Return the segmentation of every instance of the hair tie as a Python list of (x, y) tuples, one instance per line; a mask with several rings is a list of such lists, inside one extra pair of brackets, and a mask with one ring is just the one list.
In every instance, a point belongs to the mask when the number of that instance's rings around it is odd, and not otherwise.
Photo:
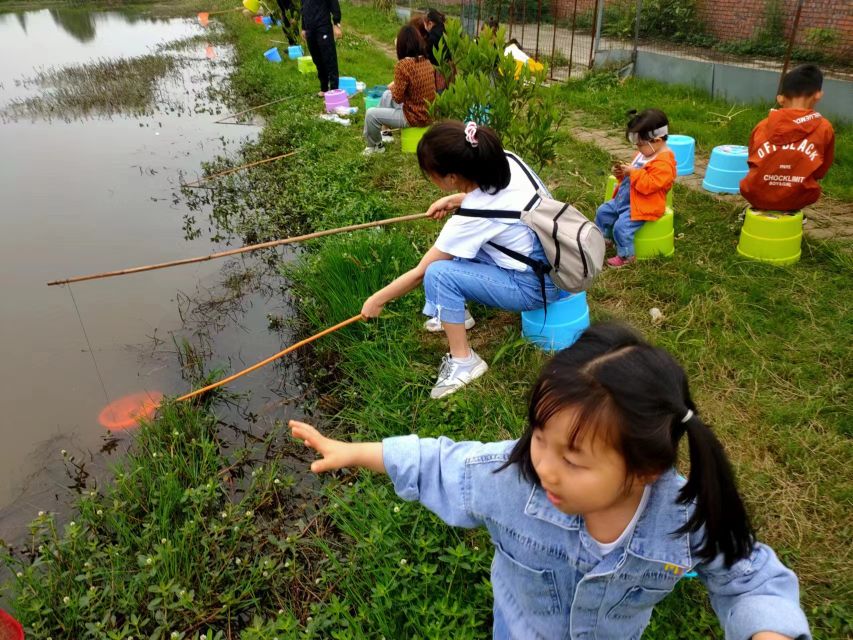
[(686, 424), (688, 421), (694, 417), (694, 412), (690, 409), (688, 409), (684, 416), (681, 420), (681, 424), (682, 423)]
[(476, 136), (478, 129), (476, 122), (472, 121), (468, 121), (465, 126), (464, 132), (466, 140), (471, 146), (475, 148), (478, 146), (478, 142)]

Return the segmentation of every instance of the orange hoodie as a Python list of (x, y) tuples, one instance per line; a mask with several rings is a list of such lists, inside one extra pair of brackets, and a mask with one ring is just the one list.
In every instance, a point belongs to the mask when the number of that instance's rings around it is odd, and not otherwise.
[[(630, 219), (636, 221), (655, 221), (664, 215), (666, 208), (666, 196), (675, 181), (677, 174), (675, 156), (669, 148), (664, 148), (641, 168), (630, 172)], [(618, 191), (621, 180), (617, 183), (614, 194)]]
[(754, 209), (783, 211), (796, 211), (817, 201), (822, 193), (817, 181), (824, 177), (834, 159), (834, 132), (830, 123), (817, 112), (809, 109), (787, 109), (770, 110), (769, 117), (761, 121), (752, 132), (749, 143), (748, 174), (740, 183), (740, 192)]

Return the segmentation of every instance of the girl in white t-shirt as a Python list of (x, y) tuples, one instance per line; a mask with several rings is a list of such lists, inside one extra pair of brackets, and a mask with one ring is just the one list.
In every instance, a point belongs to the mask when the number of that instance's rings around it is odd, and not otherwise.
[(386, 303), (411, 291), (423, 281), (426, 299), (423, 313), (429, 317), (426, 329), (445, 330), (450, 350), (442, 362), (431, 398), (447, 396), (487, 371), (487, 365), (469, 346), (465, 330), (475, 324), (465, 306), (468, 300), (510, 311), (536, 310), (561, 295), (541, 266), (547, 264), (541, 245), (534, 232), (517, 219), (494, 217), (503, 212), (517, 212), (527, 207), (535, 196), (537, 187), (544, 189), (542, 182), (522, 160), (503, 149), (497, 136), (491, 129), (477, 126), (474, 122), (445, 121), (431, 127), (419, 143), (417, 152), (419, 164), (424, 174), (441, 189), (453, 193), (434, 202), (428, 210), (428, 216), (438, 220), (459, 209), (458, 213), (448, 220), (436, 241), (417, 266), (368, 298), (361, 312), (365, 318), (377, 317)]

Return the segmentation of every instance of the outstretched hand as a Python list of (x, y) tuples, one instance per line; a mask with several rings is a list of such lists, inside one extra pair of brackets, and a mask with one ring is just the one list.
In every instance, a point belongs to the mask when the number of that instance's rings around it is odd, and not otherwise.
[(316, 474), (348, 467), (363, 467), (379, 473), (385, 473), (381, 443), (350, 443), (332, 439), (324, 436), (312, 425), (290, 419), (289, 424), (293, 437), (302, 441), (308, 447), (320, 454), (322, 458), (313, 462), (309, 468)]
[(302, 441), (308, 447), (320, 454), (322, 458), (313, 462), (310, 467), (312, 472), (319, 473), (335, 470), (351, 465), (351, 456), (347, 456), (347, 448), (350, 444), (324, 437), (316, 428), (309, 424), (292, 420), (289, 423), (293, 437)]

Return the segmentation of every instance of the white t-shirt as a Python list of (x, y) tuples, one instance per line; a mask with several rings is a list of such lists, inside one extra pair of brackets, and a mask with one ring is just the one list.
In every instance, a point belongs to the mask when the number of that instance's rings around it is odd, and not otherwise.
[[(438, 250), (460, 258), (472, 259), (482, 250), (500, 267), (521, 271), (528, 270), (528, 266), (507, 256), (486, 243), (490, 241), (524, 255), (529, 255), (537, 248), (538, 240), (533, 231), (519, 220), (454, 216), (446, 222), (434, 244)], [(536, 194), (536, 189), (514, 159), (515, 155), (507, 152), (512, 177), (508, 186), (494, 194), (488, 194), (479, 188), (467, 194), (462, 202), (461, 208), (502, 211), (522, 211)], [(524, 165), (547, 195), (551, 195), (536, 174), (526, 164)]]
[(615, 541), (608, 543), (603, 543), (590, 536), (598, 547), (603, 558), (605, 556), (619, 547), (630, 537), (635, 528), (637, 523), (645, 508), (649, 498), (650, 492), (650, 487), (646, 485), (640, 502), (631, 520), (623, 531)]

